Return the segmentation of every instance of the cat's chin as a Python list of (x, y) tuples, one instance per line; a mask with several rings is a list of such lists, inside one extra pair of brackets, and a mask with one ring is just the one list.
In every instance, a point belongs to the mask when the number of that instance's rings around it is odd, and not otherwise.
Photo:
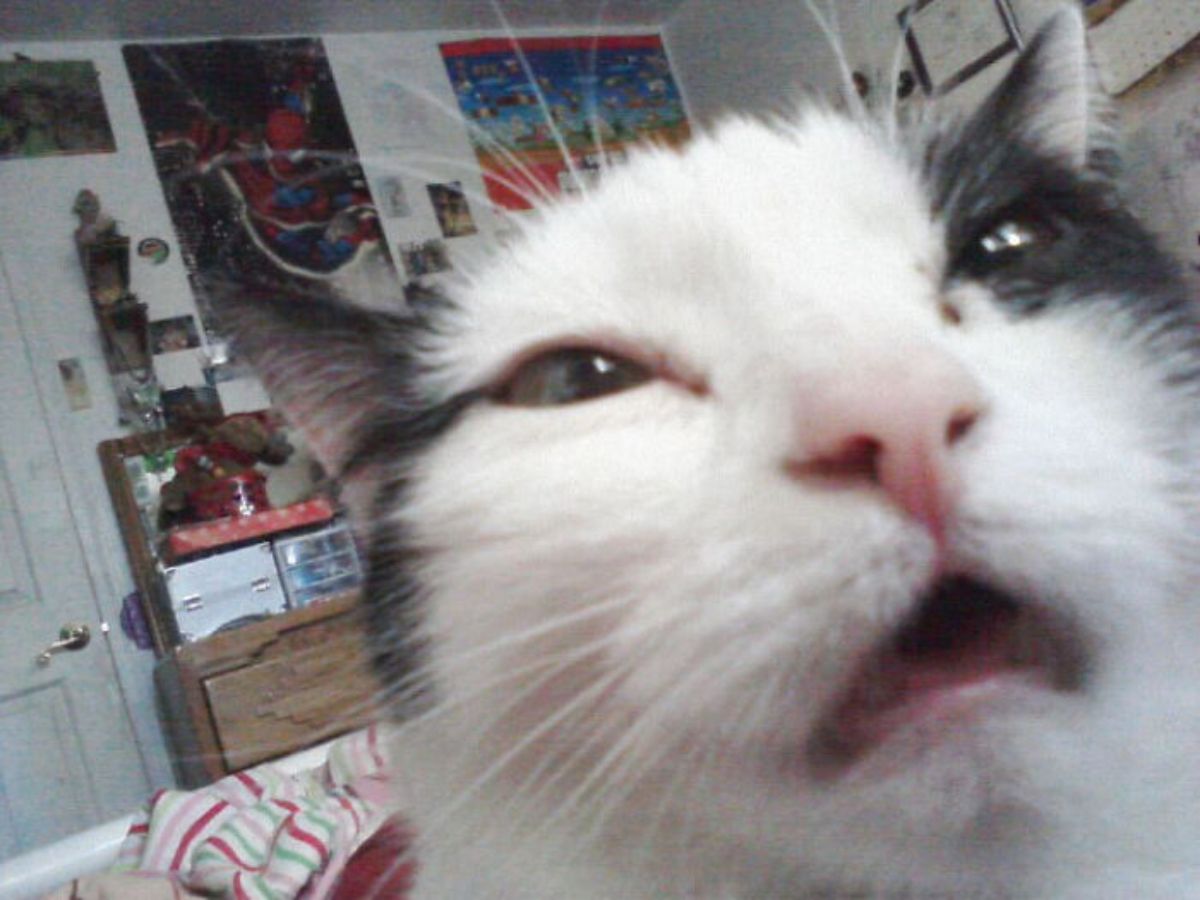
[(907, 759), (927, 758), (932, 748), (988, 725), (988, 719), (1023, 714), (1040, 715), (1057, 700), (1083, 692), (1089, 671), (1088, 643), (1077, 623), (1034, 601), (1010, 594), (976, 579), (958, 576), (943, 579), (920, 599), (911, 614), (866, 655), (820, 719), (805, 750), (806, 767), (819, 781), (837, 780), (852, 771), (881, 761), (892, 772)]

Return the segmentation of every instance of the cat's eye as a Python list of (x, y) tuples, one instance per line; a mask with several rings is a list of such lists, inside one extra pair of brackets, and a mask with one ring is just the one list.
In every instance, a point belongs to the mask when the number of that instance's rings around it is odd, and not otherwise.
[(1031, 253), (1046, 249), (1061, 237), (1061, 228), (1051, 217), (1035, 211), (1021, 210), (1000, 216), (979, 232), (963, 249), (959, 257), (959, 268), (972, 277), (983, 277), (1023, 260)]
[(651, 380), (655, 376), (647, 366), (608, 351), (586, 347), (566, 347), (548, 351), (523, 362), (500, 384), (492, 398), (499, 403), (516, 406), (555, 406), (586, 400), (626, 390)]

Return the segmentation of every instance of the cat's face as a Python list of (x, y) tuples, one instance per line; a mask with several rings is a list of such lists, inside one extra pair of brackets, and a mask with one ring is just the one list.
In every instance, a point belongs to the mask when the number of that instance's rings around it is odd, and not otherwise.
[(325, 436), (342, 420), (367, 438), (332, 431), (324, 446), (336, 462), (354, 455), (372, 507), (374, 622), (389, 667), (416, 635), (449, 738), (446, 764), (504, 814), (612, 840), (653, 841), (656, 826), (713, 843), (726, 867), (763, 865), (762, 884), (804, 876), (910, 880), (915, 867), (952, 871), (954, 854), (989, 865), (991, 846), (1081, 803), (1140, 717), (1160, 721), (1136, 702), (1147, 690), (1176, 689), (1199, 631), (1179, 596), (1191, 576), (1188, 504), (1194, 499), (1191, 320), (1169, 267), (1115, 203), (1087, 97), (1078, 17), (1064, 16), (1040, 39), (990, 107), (968, 126), (897, 139), (862, 121), (816, 111), (791, 124), (733, 123), (677, 155), (647, 154), (584, 200), (547, 211), (544, 223), (456, 296), (413, 352), (407, 324), (322, 311), (332, 362), (316, 395), (302, 385), (322, 344), (306, 336), (287, 354), (257, 348), (275, 388)]

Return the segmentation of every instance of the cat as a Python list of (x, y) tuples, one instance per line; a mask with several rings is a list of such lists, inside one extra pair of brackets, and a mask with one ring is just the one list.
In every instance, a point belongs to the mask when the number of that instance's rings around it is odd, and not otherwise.
[(543, 204), (539, 220), (481, 271), (403, 315), (249, 289), (225, 300), (227, 317), (276, 400), (340, 480), (370, 554), (365, 630), (398, 720), (394, 749), (400, 809), (416, 830), (417, 900), (678, 898), (1183, 896), (1197, 879), (1200, 839), (1200, 609), (1197, 605), (1197, 316), (1176, 267), (1122, 204), (1112, 115), (1094, 85), (1080, 12), (1064, 7), (1034, 35), (995, 93), (972, 115), (895, 128), (895, 121), (816, 104), (788, 120), (729, 119), (679, 151), (643, 149), (581, 197)]

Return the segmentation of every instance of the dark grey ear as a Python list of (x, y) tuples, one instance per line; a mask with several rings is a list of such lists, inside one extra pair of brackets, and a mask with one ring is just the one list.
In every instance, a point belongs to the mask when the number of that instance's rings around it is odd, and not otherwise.
[(380, 464), (400, 462), (444, 425), (446, 408), (455, 404), (434, 405), (419, 390), (421, 366), (416, 349), (430, 329), (426, 322), (411, 316), (372, 311), (317, 296), (295, 297), (267, 289), (221, 290), (217, 307), (223, 325), (233, 334), (235, 349), (252, 363), (278, 408), (301, 433), (324, 467), (347, 487)]
[(1086, 45), (1085, 24), (1080, 10), (1073, 6), (1062, 6), (1043, 24), (1021, 54), (1004, 80), (977, 112), (977, 120), (984, 119), (989, 129), (1003, 137), (1015, 138), (1040, 155), (1052, 158), (1074, 169), (1083, 169), (1099, 155), (1107, 155), (1112, 149), (1111, 117), (1107, 101), (1098, 85)]

